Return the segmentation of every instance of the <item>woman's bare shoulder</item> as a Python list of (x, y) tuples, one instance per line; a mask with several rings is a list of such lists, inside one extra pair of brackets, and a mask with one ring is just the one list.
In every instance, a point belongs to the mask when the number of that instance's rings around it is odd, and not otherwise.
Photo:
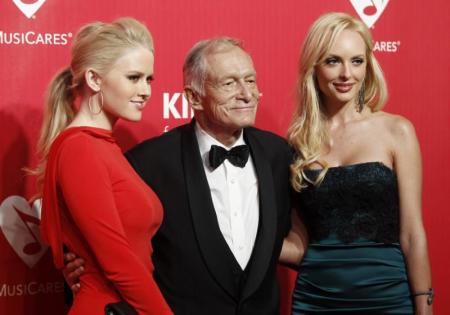
[(402, 137), (415, 136), (415, 132), (413, 124), (406, 118), (400, 115), (388, 113), (383, 111), (379, 111), (371, 114), (369, 119), (373, 120), (373, 123), (382, 127), (393, 136), (397, 138), (398, 137)]

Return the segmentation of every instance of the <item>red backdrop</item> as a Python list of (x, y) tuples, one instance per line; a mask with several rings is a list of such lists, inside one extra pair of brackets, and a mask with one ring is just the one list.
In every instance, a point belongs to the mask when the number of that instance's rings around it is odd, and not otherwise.
[[(68, 64), (72, 37), (81, 25), (94, 20), (110, 21), (120, 16), (132, 16), (147, 23), (154, 36), (156, 49), (155, 78), (152, 98), (142, 121), (138, 124), (120, 123), (115, 132), (123, 149), (127, 149), (143, 139), (157, 135), (188, 120), (191, 114), (179, 94), (182, 89), (181, 68), (186, 51), (198, 40), (219, 35), (227, 35), (242, 39), (254, 58), (260, 89), (264, 93), (257, 119), (257, 126), (284, 135), (292, 113), (297, 61), (301, 44), (309, 25), (321, 14), (330, 11), (343, 11), (360, 17), (368, 24), (375, 23), (372, 27), (376, 48), (376, 54), (386, 74), (390, 95), (386, 110), (403, 115), (414, 123), (422, 148), (424, 163), (424, 188), (423, 211), (428, 236), (434, 286), (437, 292), (435, 314), (450, 314), (450, 305), (445, 298), (450, 294), (449, 281), (450, 250), (446, 242), (450, 240), (448, 208), (450, 192), (447, 185), (450, 172), (446, 164), (450, 158), (449, 137), (449, 62), (447, 57), (450, 47), (448, 38), (450, 5), (446, 0), (425, 1), (389, 0), (354, 0), (314, 1), (310, 0), (258, 1), (224, 0), (162, 1), (107, 1), (5, 0), (0, 5), (0, 229), (0, 314), (63, 314), (61, 278), (53, 268), (49, 251), (40, 241), (37, 231), (39, 206), (25, 203), (35, 192), (33, 179), (25, 176), (22, 167), (36, 165), (35, 146), (43, 111), (43, 98), (46, 86), (56, 71)], [(283, 293), (282, 314), (287, 314), (294, 277), (293, 273), (280, 268), (279, 276)]]

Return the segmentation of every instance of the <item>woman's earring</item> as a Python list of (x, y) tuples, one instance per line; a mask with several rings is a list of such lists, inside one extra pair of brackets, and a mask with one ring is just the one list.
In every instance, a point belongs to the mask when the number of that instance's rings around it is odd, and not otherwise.
[(101, 89), (98, 93), (100, 96), (100, 103), (98, 112), (94, 112), (92, 104), (92, 96), (94, 95), (89, 96), (88, 101), (88, 105), (89, 111), (90, 111), (92, 115), (97, 115), (101, 113), (103, 108), (104, 102), (103, 97), (103, 93), (102, 95)]
[(358, 111), (361, 112), (362, 112), (363, 109), (365, 104), (365, 81), (363, 81), (361, 87), (361, 88), (358, 93)]

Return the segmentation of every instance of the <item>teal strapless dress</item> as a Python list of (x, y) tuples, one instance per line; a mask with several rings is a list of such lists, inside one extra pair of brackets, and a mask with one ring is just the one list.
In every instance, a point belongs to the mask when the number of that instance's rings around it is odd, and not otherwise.
[[(297, 194), (300, 213), (308, 229), (310, 241), (307, 251), (299, 269), (292, 301), (292, 314), (413, 314), (413, 306), (404, 259), (399, 243), (399, 206), (397, 180), (394, 172), (383, 164), (378, 162), (369, 162), (329, 169), (323, 182), (317, 188), (311, 185)], [(312, 179), (319, 174), (319, 170), (307, 170), (306, 175)]]

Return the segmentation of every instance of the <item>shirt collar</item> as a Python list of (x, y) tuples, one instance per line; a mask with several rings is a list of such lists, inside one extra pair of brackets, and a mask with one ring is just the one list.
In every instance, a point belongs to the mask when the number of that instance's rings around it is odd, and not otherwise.
[(228, 147), (221, 143), (213, 137), (207, 133), (204, 129), (203, 130), (197, 121), (195, 124), (195, 132), (201, 156), (204, 164), (209, 166), (208, 158), (208, 154), (212, 145), (220, 146), (228, 150), (236, 146), (240, 145), (244, 145), (245, 143), (243, 135), (243, 131), (241, 131), (240, 135), (236, 142), (232, 146)]

